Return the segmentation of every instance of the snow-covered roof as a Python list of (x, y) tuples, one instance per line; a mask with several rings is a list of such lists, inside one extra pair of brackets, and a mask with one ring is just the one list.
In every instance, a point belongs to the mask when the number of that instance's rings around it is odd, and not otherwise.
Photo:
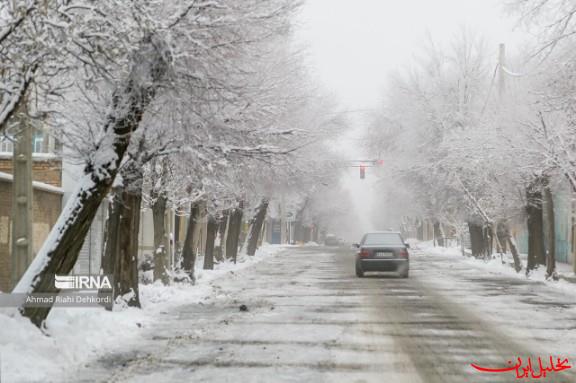
[[(63, 194), (64, 194), (64, 190), (62, 188), (58, 187), (52, 185), (37, 181), (33, 181), (33, 188), (39, 190), (41, 190), (54, 193)], [(0, 181), (7, 181), (12, 182), (13, 180), (13, 175), (8, 173), (2, 172), (0, 172)]]

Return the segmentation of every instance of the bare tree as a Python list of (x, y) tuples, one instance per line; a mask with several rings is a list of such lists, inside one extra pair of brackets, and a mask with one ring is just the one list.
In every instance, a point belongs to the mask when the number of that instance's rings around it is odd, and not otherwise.
[[(136, 43), (127, 49), (118, 71), (119, 79), (113, 87), (109, 109), (98, 139), (84, 145), (86, 158), (83, 179), (39, 253), (14, 290), (18, 292), (58, 292), (52, 284), (53, 274), (66, 274), (72, 269), (81, 246), (99, 205), (112, 186), (128, 151), (131, 139), (160, 93), (167, 95), (173, 79), (190, 79), (189, 66), (198, 55), (198, 49), (203, 49), (212, 57), (219, 55), (234, 54), (234, 49), (249, 47), (251, 39), (247, 36), (241, 37), (238, 44), (215, 47), (198, 45), (199, 40), (214, 41), (214, 35), (221, 33), (225, 36), (236, 37), (240, 27), (251, 21), (253, 37), (269, 35), (271, 31), (284, 28), (293, 5), (281, 1), (268, 3), (260, 0), (254, 0), (240, 6), (227, 1), (225, 7), (219, 1), (208, 4), (183, 1), (171, 7), (163, 7), (154, 1), (145, 8), (134, 9), (132, 4), (102, 3), (103, 9), (114, 4), (131, 11), (127, 20), (120, 24), (126, 26), (130, 36)], [(49, 308), (24, 308), (21, 312), (31, 320), (40, 327), (50, 311)], [(222, 70), (221, 64), (225, 62), (220, 55), (220, 60), (212, 61), (208, 60), (201, 63), (212, 72)], [(199, 12), (206, 12), (206, 18), (191, 17)], [(106, 65), (96, 66), (101, 72), (106, 71)], [(168, 16), (169, 24), (163, 24), (164, 16)], [(123, 44), (111, 47), (123, 50)], [(119, 39), (109, 38), (116, 45)], [(170, 35), (171, 45), (165, 42)], [(144, 18), (140, 12), (148, 12)], [(177, 55), (173, 54), (175, 49), (179, 50)], [(190, 80), (182, 82), (190, 85)], [(139, 203), (134, 203), (134, 211)], [(129, 20), (133, 16), (138, 20)], [(105, 77), (107, 73), (99, 73)]]

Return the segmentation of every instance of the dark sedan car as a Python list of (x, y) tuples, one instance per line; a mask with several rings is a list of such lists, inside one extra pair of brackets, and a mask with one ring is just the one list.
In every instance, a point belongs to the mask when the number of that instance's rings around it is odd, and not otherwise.
[(408, 278), (409, 274), (409, 255), (408, 251), (409, 245), (405, 243), (400, 232), (374, 232), (365, 234), (360, 243), (355, 245), (358, 249), (356, 257), (356, 276), (363, 277), (365, 272), (398, 272), (401, 277)]

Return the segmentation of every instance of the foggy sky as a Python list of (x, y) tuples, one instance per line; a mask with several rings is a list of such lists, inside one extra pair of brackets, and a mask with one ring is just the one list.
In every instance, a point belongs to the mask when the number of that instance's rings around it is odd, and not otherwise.
[[(446, 45), (464, 30), (483, 36), (490, 55), (495, 63), (499, 43), (506, 43), (508, 52), (513, 52), (522, 42), (522, 29), (517, 27), (517, 21), (503, 11), (504, 0), (357, 0), (353, 2), (342, 0), (306, 0), (300, 19), (298, 35), (308, 54), (308, 65), (315, 79), (332, 94), (340, 104), (341, 110), (350, 111), (347, 115), (352, 126), (338, 141), (336, 146), (349, 159), (361, 159), (369, 157), (361, 145), (360, 139), (370, 112), (378, 107), (386, 90), (386, 82), (390, 72), (408, 70), (429, 38), (438, 45)], [(341, 183), (353, 198), (352, 204), (355, 208), (356, 231), (341, 234), (354, 241), (363, 231), (389, 229), (381, 227), (386, 211), (386, 203), (395, 201), (383, 201), (377, 186), (377, 177), (368, 169), (366, 180), (360, 180), (357, 168), (351, 168), (343, 172)]]

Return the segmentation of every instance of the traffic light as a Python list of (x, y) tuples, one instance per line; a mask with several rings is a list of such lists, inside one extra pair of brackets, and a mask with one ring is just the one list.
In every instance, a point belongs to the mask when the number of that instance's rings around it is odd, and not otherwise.
[(364, 165), (360, 165), (360, 179), (365, 179), (365, 171), (366, 167)]

